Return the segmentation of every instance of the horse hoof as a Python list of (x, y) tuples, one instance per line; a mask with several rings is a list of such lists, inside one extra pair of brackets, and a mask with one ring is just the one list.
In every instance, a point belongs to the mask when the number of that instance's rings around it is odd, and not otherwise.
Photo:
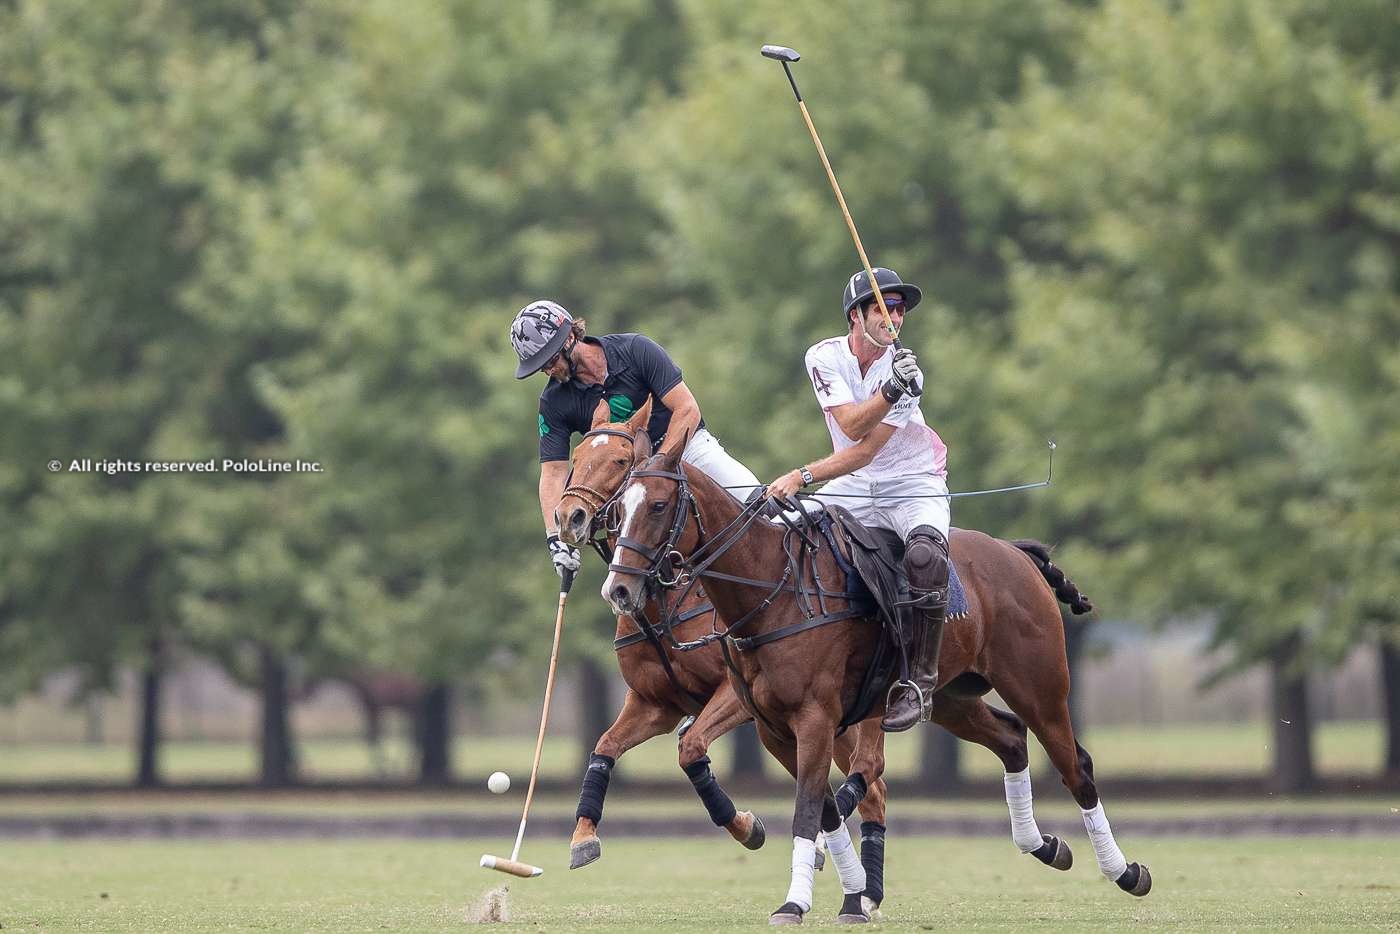
[(880, 904), (867, 896), (862, 895), (861, 902), (862, 910), (871, 921), (877, 922), (883, 920), (883, 915), (880, 909)]
[(866, 924), (870, 919), (863, 909), (862, 896), (858, 893), (845, 895), (837, 920), (837, 924)]
[(601, 842), (596, 836), (580, 843), (571, 845), (570, 852), (570, 869), (576, 869), (581, 868), (599, 859), (601, 855)]
[(750, 850), (758, 850), (763, 846), (766, 840), (766, 829), (759, 815), (751, 814), (752, 820), (752, 824), (749, 835), (742, 843), (744, 847)]
[(1043, 834), (1043, 845), (1030, 854), (1046, 865), (1058, 870), (1065, 871), (1071, 868), (1073, 861), (1071, 849), (1064, 841), (1052, 835)]
[(799, 905), (788, 901), (770, 915), (769, 920), (769, 925), (791, 925), (803, 923), (804, 915)]
[(1130, 863), (1125, 871), (1115, 882), (1123, 890), (1136, 897), (1146, 896), (1151, 891), (1152, 881), (1147, 866), (1136, 863)]
[(815, 871), (820, 871), (824, 870), (825, 860), (825, 850), (819, 847), (815, 852), (814, 865)]

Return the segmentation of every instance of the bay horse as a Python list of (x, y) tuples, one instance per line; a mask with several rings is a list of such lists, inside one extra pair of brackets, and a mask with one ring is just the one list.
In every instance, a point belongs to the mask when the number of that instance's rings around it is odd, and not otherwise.
[[(641, 742), (674, 729), (698, 698), (704, 709), (680, 739), (679, 764), (691, 777), (717, 824), (734, 814), (726, 828), (743, 843), (752, 824), (761, 829), (763, 824), (747, 812), (735, 812), (709, 770), (708, 748), (716, 739), (753, 717), (741, 704), (727, 676), (720, 647), (712, 643), (692, 651), (678, 651), (676, 644), (696, 643), (715, 626), (710, 615), (691, 616), (707, 602), (698, 589), (682, 599), (673, 632), (658, 632), (656, 641), (647, 639), (636, 617), (619, 613), (616, 643), (619, 667), (629, 688), (621, 713), (595, 746), (594, 759), (602, 767), (589, 769), (571, 846), (571, 868), (587, 865), (602, 854), (597, 832), (607, 774), (618, 757)], [(650, 413), (650, 400), (627, 423), (610, 423), (607, 405), (599, 404), (589, 431), (573, 452), (573, 471), (554, 516), (562, 539), (572, 544), (597, 543), (593, 533), (603, 530), (614, 543), (618, 530), (614, 515), (623, 484), (634, 463), (651, 453), (645, 429)], [(988, 706), (978, 697), (950, 693), (936, 695), (932, 720), (962, 739), (987, 747), (1001, 760), (1008, 775), (1006, 796), (1013, 813), (1013, 836), (1018, 847), (1052, 868), (1068, 870), (1073, 856), (1066, 842), (1037, 830), (1031, 806), (1025, 724), (1013, 715)], [(882, 778), (874, 778), (858, 805), (861, 816), (861, 861), (867, 877), (862, 906), (867, 913), (878, 909), (883, 899), (886, 789)], [(834, 761), (847, 774), (858, 745), (871, 744), (883, 753), (884, 735), (876, 717), (835, 741)], [(583, 813), (590, 783), (601, 788), (588, 815)], [(659, 619), (657, 603), (650, 599), (642, 617), (654, 621)], [(613, 553), (610, 545), (598, 549), (607, 562)]]
[[(732, 683), (756, 719), (763, 744), (796, 778), (791, 885), (785, 902), (770, 915), (770, 924), (800, 923), (810, 909), (817, 832), (835, 830), (884, 770), (883, 743), (860, 742), (846, 784), (833, 796), (827, 777), (839, 723), (856, 697), (881, 635), (878, 620), (827, 612), (815, 619), (810, 608), (812, 596), (838, 607), (850, 604), (821, 584), (842, 580), (841, 568), (829, 549), (808, 541), (798, 528), (758, 520), (705, 474), (673, 454), (654, 456), (635, 464), (621, 498), (618, 548), (602, 593), (620, 615), (640, 607), (665, 573), (702, 582), (719, 615)], [(953, 734), (987, 744), (1005, 763), (1014, 839), (1022, 850), (1042, 844), (1034, 823), (1026, 774), (1024, 728), (1033, 731), (1080, 808), (1101, 872), (1125, 891), (1141, 897), (1151, 889), (1147, 867), (1127, 862), (1112, 835), (1093, 780), (1092, 759), (1075, 740), (1068, 708), (1069, 677), (1058, 597), (1073, 605), (1089, 605), (1070, 580), (1049, 562), (1044, 545), (1002, 541), (974, 531), (955, 529), (950, 536), (950, 556), (967, 593), (969, 613), (948, 623), (940, 656), (936, 716)], [(994, 688), (1017, 716), (992, 711), (979, 695)], [(870, 718), (882, 714), (883, 698), (879, 693)], [(966, 693), (954, 685), (981, 685)]]

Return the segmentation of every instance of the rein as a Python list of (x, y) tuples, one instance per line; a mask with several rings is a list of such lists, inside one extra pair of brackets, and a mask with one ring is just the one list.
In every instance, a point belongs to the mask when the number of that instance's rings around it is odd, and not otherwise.
[[(738, 515), (712, 537), (706, 534), (696, 498), (692, 494), (682, 461), (677, 472), (658, 470), (633, 470), (632, 478), (654, 477), (676, 481), (678, 487), (675, 514), (665, 542), (654, 548), (626, 536), (617, 539), (617, 548), (635, 552), (649, 562), (644, 570), (610, 562), (609, 570), (642, 576), (663, 611), (663, 625), (669, 632), (672, 612), (704, 577), (747, 586), (770, 588), (762, 601), (721, 632), (716, 628), (708, 635), (688, 643), (673, 642), (673, 647), (686, 652), (725, 639), (726, 659), (729, 645), (743, 652), (821, 625), (865, 615), (859, 610), (827, 611), (826, 598), (850, 599), (854, 593), (830, 591), (824, 588), (813, 556), (820, 545), (804, 531), (789, 523), (784, 537), (785, 567), (778, 581), (742, 577), (711, 570), (712, 565), (737, 544), (763, 515), (765, 502), (756, 499), (744, 505)], [(738, 635), (769, 608), (784, 593), (793, 593), (805, 617), (804, 621), (769, 632), (745, 638)], [(701, 535), (689, 559), (680, 554), (677, 547), (692, 514)], [(668, 607), (663, 594), (679, 585), (682, 589)], [(816, 589), (805, 586), (804, 564), (809, 568)], [(820, 613), (814, 612), (808, 597), (816, 597)], [(800, 538), (800, 545), (794, 552), (793, 537)]]
[[(676, 616), (664, 612), (661, 626), (652, 623), (642, 611), (631, 615), (639, 631), (614, 639), (615, 652), (645, 641), (651, 645), (682, 707), (691, 715), (698, 715), (707, 699), (691, 691), (680, 682), (662, 640), (662, 632), (673, 647), (681, 645), (674, 635), (673, 628), (707, 612), (713, 613), (713, 606), (703, 605)], [(611, 566), (614, 550), (607, 539), (619, 533), (615, 507), (632, 474), (630, 467), (612, 495), (606, 495), (587, 485), (568, 482), (562, 496), (573, 495), (584, 501), (594, 512), (587, 539), (604, 563)], [(626, 440), (630, 446), (635, 444), (634, 436), (627, 431), (600, 426), (585, 433), (582, 440), (599, 436), (615, 436)]]

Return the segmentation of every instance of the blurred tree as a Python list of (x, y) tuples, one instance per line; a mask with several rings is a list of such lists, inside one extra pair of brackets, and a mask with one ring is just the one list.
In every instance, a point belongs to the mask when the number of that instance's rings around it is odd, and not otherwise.
[[(998, 137), (1005, 177), (1036, 217), (1027, 227), (1043, 253), (1017, 265), (1017, 367), (998, 374), (1033, 398), (1041, 420), (1059, 427), (1069, 473), (1097, 478), (1095, 485), (1073, 485), (1043, 502), (1084, 537), (1075, 552), (1110, 589), (1110, 600), (1160, 620), (1202, 614), (1213, 621), (1215, 645), (1231, 653), (1217, 677), (1262, 660), (1273, 670), (1275, 777), (1285, 789), (1305, 788), (1312, 780), (1305, 674), (1339, 616), (1338, 595), (1348, 587), (1349, 564), (1325, 559), (1324, 492), (1338, 477), (1318, 462), (1306, 412), (1321, 348), (1316, 335), (1347, 325), (1353, 303), (1374, 292), (1357, 272), (1394, 235), (1363, 218), (1383, 182), (1386, 144), (1371, 131), (1383, 106), (1381, 84), (1352, 65), (1315, 25), (1318, 17), (1346, 18), (1347, 9), (1308, 3), (1170, 6), (1148, 0), (1115, 0), (1087, 18), (1069, 86), (1034, 76), (1026, 104), (1005, 112)], [(1394, 270), (1387, 265), (1385, 290), (1393, 308)]]

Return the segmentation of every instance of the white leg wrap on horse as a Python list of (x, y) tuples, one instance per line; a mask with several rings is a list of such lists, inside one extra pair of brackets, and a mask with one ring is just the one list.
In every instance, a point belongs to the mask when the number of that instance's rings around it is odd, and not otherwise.
[(1110, 881), (1116, 881), (1127, 869), (1127, 862), (1113, 837), (1110, 826), (1100, 801), (1093, 809), (1082, 810), (1084, 824), (1094, 847), (1099, 868)]
[(1032, 788), (1029, 767), (1017, 773), (1004, 773), (1005, 794), (1010, 814), (1013, 840), (1019, 849), (1024, 853), (1032, 852), (1043, 845), (1043, 839), (1034, 817), (1032, 798)]
[(844, 824), (834, 831), (824, 833), (825, 843), (839, 876), (844, 894), (854, 894), (863, 892), (866, 887), (866, 873), (850, 836), (849, 828)]
[(811, 910), (813, 895), (813, 881), (815, 869), (815, 841), (800, 837), (794, 837), (790, 887), (785, 901), (797, 904), (805, 913)]

